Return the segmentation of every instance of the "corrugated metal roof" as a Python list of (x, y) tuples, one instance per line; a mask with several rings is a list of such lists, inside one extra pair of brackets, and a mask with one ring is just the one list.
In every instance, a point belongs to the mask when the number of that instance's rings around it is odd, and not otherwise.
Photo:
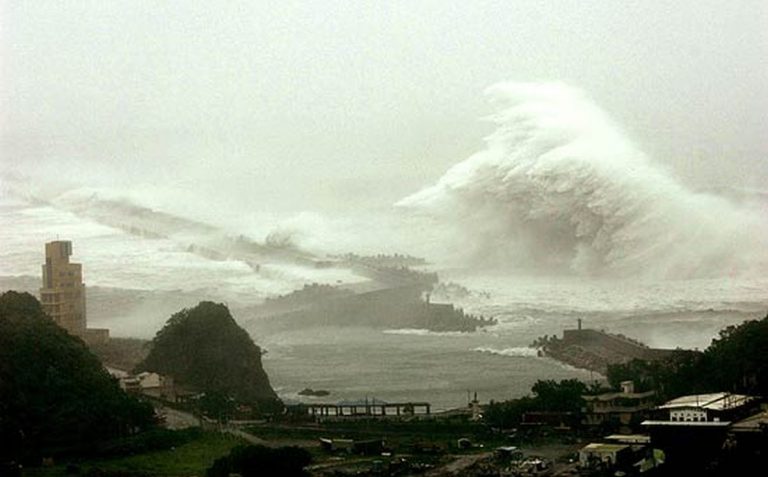
[(618, 444), (594, 443), (590, 443), (581, 449), (581, 451), (591, 451), (614, 452), (618, 452), (625, 449), (629, 448), (629, 445)]
[(672, 400), (658, 407), (659, 409), (696, 408), (721, 411), (737, 408), (755, 400), (757, 397), (743, 395), (720, 392), (721, 393), (715, 393), (683, 396)]
[(761, 432), (768, 424), (768, 411), (763, 411), (733, 424), (732, 429), (736, 431), (755, 432)]
[(650, 436), (646, 435), (635, 434), (627, 435), (618, 434), (614, 434), (605, 437), (604, 439), (610, 441), (614, 442), (629, 443), (650, 443)]

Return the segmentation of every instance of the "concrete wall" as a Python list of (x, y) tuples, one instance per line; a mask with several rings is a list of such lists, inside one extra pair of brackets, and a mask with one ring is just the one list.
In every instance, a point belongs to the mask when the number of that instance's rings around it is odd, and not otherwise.
[(586, 348), (597, 347), (632, 358), (647, 359), (656, 359), (671, 351), (648, 348), (623, 338), (596, 330), (588, 329), (581, 330), (564, 330), (563, 335), (563, 344), (568, 345), (578, 345)]

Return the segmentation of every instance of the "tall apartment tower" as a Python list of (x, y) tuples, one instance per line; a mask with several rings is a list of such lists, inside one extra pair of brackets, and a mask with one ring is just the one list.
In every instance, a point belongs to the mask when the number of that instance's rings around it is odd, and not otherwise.
[(86, 321), (85, 286), (82, 280), (82, 265), (77, 263), (70, 263), (69, 258), (72, 253), (72, 241), (54, 241), (45, 244), (45, 263), (42, 267), (43, 284), (40, 290), (43, 309), (53, 320), (71, 334), (86, 339)]

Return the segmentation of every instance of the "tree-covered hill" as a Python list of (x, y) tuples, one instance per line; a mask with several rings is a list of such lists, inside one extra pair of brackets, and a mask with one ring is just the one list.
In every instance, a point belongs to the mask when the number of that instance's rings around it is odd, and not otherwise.
[(223, 393), (241, 402), (253, 403), (276, 402), (277, 397), (262, 366), (260, 349), (251, 339), (247, 332), (238, 326), (225, 305), (205, 301), (192, 308), (185, 309), (173, 315), (156, 335), (152, 341), (149, 355), (138, 365), (136, 371), (152, 371), (173, 377), (176, 383), (206, 392)]
[(655, 389), (664, 400), (687, 394), (715, 392), (733, 392), (751, 394), (761, 396), (768, 396), (768, 316), (760, 320), (752, 320), (723, 329), (707, 349), (701, 352), (678, 350), (668, 360), (653, 362), (635, 360), (628, 363), (609, 367), (608, 378), (612, 385), (617, 386), (620, 381), (632, 379), (641, 389)]
[(81, 340), (70, 335), (56, 324), (45, 314), (36, 298), (29, 294), (10, 291), (0, 295), (0, 443), (0, 462), (53, 454), (59, 451), (81, 449), (105, 439), (122, 436), (141, 428), (150, 427), (154, 421), (152, 406), (141, 402), (123, 392), (115, 381), (105, 370), (97, 357), (92, 354)]

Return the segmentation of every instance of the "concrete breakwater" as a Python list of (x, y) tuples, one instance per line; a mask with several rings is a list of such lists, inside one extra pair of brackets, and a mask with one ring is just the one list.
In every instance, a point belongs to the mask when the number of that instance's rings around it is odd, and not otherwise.
[(581, 322), (578, 329), (572, 329), (564, 330), (562, 338), (544, 336), (536, 340), (531, 346), (539, 349), (540, 354), (575, 367), (589, 370), (602, 374), (606, 373), (609, 365), (622, 364), (637, 359), (650, 361), (664, 359), (672, 354), (675, 350), (651, 348), (640, 342), (625, 336), (592, 329), (581, 329)]
[(287, 329), (314, 326), (363, 326), (377, 328), (416, 328), (434, 331), (452, 331), (469, 332), (474, 331), (479, 327), (495, 324), (495, 320), (466, 314), (463, 310), (450, 304), (432, 303), (422, 297), (426, 287), (422, 285), (408, 285), (404, 286), (384, 288), (364, 293), (336, 296), (326, 300), (317, 300), (293, 310), (281, 313), (272, 311), (265, 316), (251, 320), (248, 324), (259, 329)]

